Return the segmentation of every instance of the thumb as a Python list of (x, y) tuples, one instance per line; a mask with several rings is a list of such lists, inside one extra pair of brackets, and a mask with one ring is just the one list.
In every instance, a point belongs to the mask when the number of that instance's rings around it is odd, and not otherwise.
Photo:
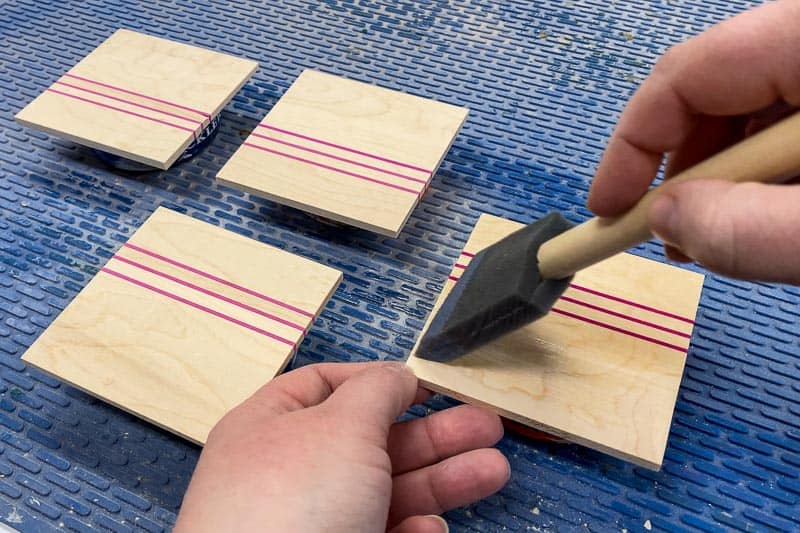
[(346, 420), (357, 427), (376, 432), (375, 438), (385, 447), (390, 426), (413, 404), (417, 393), (418, 383), (416, 375), (402, 362), (373, 367), (358, 373), (340, 385), (323, 404), (325, 408), (335, 410), (340, 419)]
[(654, 234), (709, 269), (724, 275), (739, 278), (796, 283), (800, 283), (800, 262), (797, 255), (800, 241), (800, 186), (747, 183), (737, 184), (712, 180), (701, 180), (671, 186), (649, 207), (648, 222)]

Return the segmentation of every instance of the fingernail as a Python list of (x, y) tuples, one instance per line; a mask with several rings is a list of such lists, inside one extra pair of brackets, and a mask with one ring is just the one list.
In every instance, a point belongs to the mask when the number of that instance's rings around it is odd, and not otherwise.
[(653, 232), (656, 236), (667, 244), (674, 245), (678, 243), (679, 232), (678, 223), (678, 214), (677, 203), (673, 197), (669, 195), (662, 195), (653, 202), (648, 214), (649, 223)]
[(447, 523), (441, 516), (435, 515), (427, 515), (431, 518), (432, 518), (436, 519), (440, 521), (443, 527), (443, 533), (449, 533), (449, 527)]

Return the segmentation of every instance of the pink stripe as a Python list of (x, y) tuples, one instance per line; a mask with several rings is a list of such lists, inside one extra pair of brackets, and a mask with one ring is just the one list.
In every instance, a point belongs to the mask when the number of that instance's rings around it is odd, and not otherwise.
[(64, 76), (80, 80), (89, 83), (115, 90), (150, 100), (168, 105), (188, 111), (197, 113), (209, 119), (212, 117), (209, 113), (178, 104), (165, 100), (157, 98), (133, 91), (109, 84), (100, 82), (76, 75), (67, 72)]
[(693, 324), (695, 323), (692, 319), (687, 318), (638, 303), (592, 289), (574, 284), (571, 284), (571, 287), (581, 291), (635, 307), (642, 309), (688, 323)]
[(129, 104), (138, 107), (166, 115), (183, 120), (195, 123), (199, 125), (203, 124), (203, 120), (189, 118), (162, 110), (125, 99), (112, 96), (96, 91), (95, 91), (78, 86), (59, 81), (54, 83), (92, 94), (113, 100)]
[(313, 161), (250, 143), (245, 141), (244, 145), (253, 148), (257, 149), (280, 156), (315, 166), (346, 175), (392, 188), (417, 195), (420, 195), (419, 191), (400, 186), (387, 182), (371, 178), (366, 176), (341, 169)]
[[(579, 320), (587, 322), (610, 330), (637, 338), (686, 353), (686, 348), (664, 342), (653, 338), (600, 322), (565, 311), (554, 308), (550, 311), (560, 314)], [(690, 339), (690, 335), (685, 335), (679, 332), (665, 328), (643, 321), (623, 315), (619, 315), (613, 312), (608, 312), (610, 314), (648, 325), (684, 336)], [(594, 306), (563, 297), (562, 299), (590, 307), (594, 308)], [(455, 282), (459, 281), (460, 277), (451, 276), (447, 278)], [(601, 308), (597, 308), (597, 310), (606, 311)]]
[(222, 284), (236, 289), (250, 295), (291, 310), (311, 318), (315, 316), (314, 314), (296, 307), (253, 290), (237, 284), (177, 261), (130, 243), (125, 243), (123, 246), (139, 252), (164, 262)]
[[(645, 310), (671, 318), (692, 324), (694, 324), (694, 320), (651, 307), (628, 300), (579, 285), (571, 284), (570, 286), (574, 289), (622, 303)], [(466, 251), (462, 251), (461, 254), (471, 258), (475, 256), (475, 254)]]
[(667, 343), (657, 339), (643, 335), (607, 324), (585, 317), (558, 309), (552, 308), (552, 312), (592, 324), (601, 327), (642, 340), (678, 351), (682, 353), (686, 353), (687, 349), (683, 347)]
[(457, 263), (453, 266), (457, 267), (455, 268), (466, 269), (467, 267), (468, 266), (463, 264)]
[(251, 306), (235, 300), (213, 291), (209, 290), (186, 281), (155, 269), (149, 267), (143, 264), (119, 255), (116, 255), (111, 258), (128, 264), (140, 269), (182, 285), (241, 308), (259, 315), (289, 327), (305, 332), (305, 327), (301, 325), (294, 323)]
[(52, 92), (64, 96), (82, 101), (102, 107), (120, 112), (165, 125), (178, 129), (194, 133), (194, 129), (189, 128), (137, 113), (116, 107), (105, 104), (92, 100), (67, 93), (54, 89), (48, 87), (47, 92)]
[(181, 297), (177, 295), (140, 281), (105, 267), (101, 271), (129, 282), (143, 288), (167, 297), (184, 304), (235, 324), (288, 345), (295, 347), (296, 343), (272, 333), (237, 319)]
[(433, 170), (429, 170), (398, 161), (365, 152), (309, 136), (301, 134), (266, 124), (260, 123), (258, 127), (268, 129), (306, 140), (345, 151), (396, 165), (406, 168), (419, 171), (431, 175)]
[(374, 166), (366, 164), (353, 160), (337, 156), (309, 148), (303, 146), (256, 133), (251, 133), (252, 136), (288, 146), (333, 159), (380, 172), (397, 177), (408, 180), (427, 185), (427, 181), (391, 171)]
[(620, 313), (598, 306), (578, 300), (562, 295), (561, 300), (601, 312), (626, 320), (640, 324), (686, 338), (691, 338), (691, 335), (653, 323)]

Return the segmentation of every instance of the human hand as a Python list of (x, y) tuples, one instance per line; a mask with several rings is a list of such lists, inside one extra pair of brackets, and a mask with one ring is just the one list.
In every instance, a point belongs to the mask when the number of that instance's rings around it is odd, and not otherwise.
[(509, 465), (496, 449), (486, 449), (500, 440), (503, 430), (498, 416), (479, 408), (463, 405), (408, 422), (394, 423), (409, 406), (430, 396), (418, 386), (417, 379), (405, 365), (397, 363), (358, 363), (310, 365), (275, 378), (224, 417), (210, 434), (185, 497), (175, 531), (184, 532), (258, 531), (303, 532), (409, 532), (436, 533), (448, 531), (445, 522), (436, 515), (452, 508), (474, 502), (499, 490), (509, 478)]
[[(588, 207), (599, 216), (616, 216), (627, 210), (646, 192), (667, 153), (666, 177), (672, 176), (794, 111), (800, 104), (800, 39), (796, 38), (800, 20), (800, 1), (778, 1), (739, 15), (670, 50), (661, 59), (625, 108), (598, 168), (589, 194)], [(667, 244), (668, 257), (681, 261), (694, 259), (710, 269), (734, 277), (800, 283), (800, 260), (796, 259), (800, 243), (800, 185), (733, 184), (713, 180), (716, 176), (671, 187), (649, 208), (650, 229)]]

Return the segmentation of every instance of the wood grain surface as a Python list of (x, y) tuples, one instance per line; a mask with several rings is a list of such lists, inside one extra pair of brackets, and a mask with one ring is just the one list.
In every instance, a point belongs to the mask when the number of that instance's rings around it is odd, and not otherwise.
[(305, 333), (341, 278), (341, 272), (160, 207), (113, 257), (22, 357), (25, 361), (115, 405), (202, 445), (210, 429), (222, 416), (282, 370), (296, 350)]
[(204, 49), (121, 29), (117, 31), (17, 114), (16, 120), (25, 125), (133, 160), (166, 170), (179, 157), (194, 138), (221, 110), (257, 68), (257, 63)]
[[(621, 254), (578, 273), (567, 291), (546, 317), (447, 364), (425, 360), (412, 355), (408, 362), (425, 386), (467, 402), (484, 405), (511, 419), (655, 470), (661, 466), (704, 277), (699, 274), (628, 254)], [(435, 313), (474, 254), (523, 226), (517, 223), (482, 214), (456, 265), (431, 316)]]
[(229, 185), (330, 219), (391, 236), (397, 236), (422, 195), (466, 118), (466, 109), (306, 69), (217, 175), (218, 179)]

